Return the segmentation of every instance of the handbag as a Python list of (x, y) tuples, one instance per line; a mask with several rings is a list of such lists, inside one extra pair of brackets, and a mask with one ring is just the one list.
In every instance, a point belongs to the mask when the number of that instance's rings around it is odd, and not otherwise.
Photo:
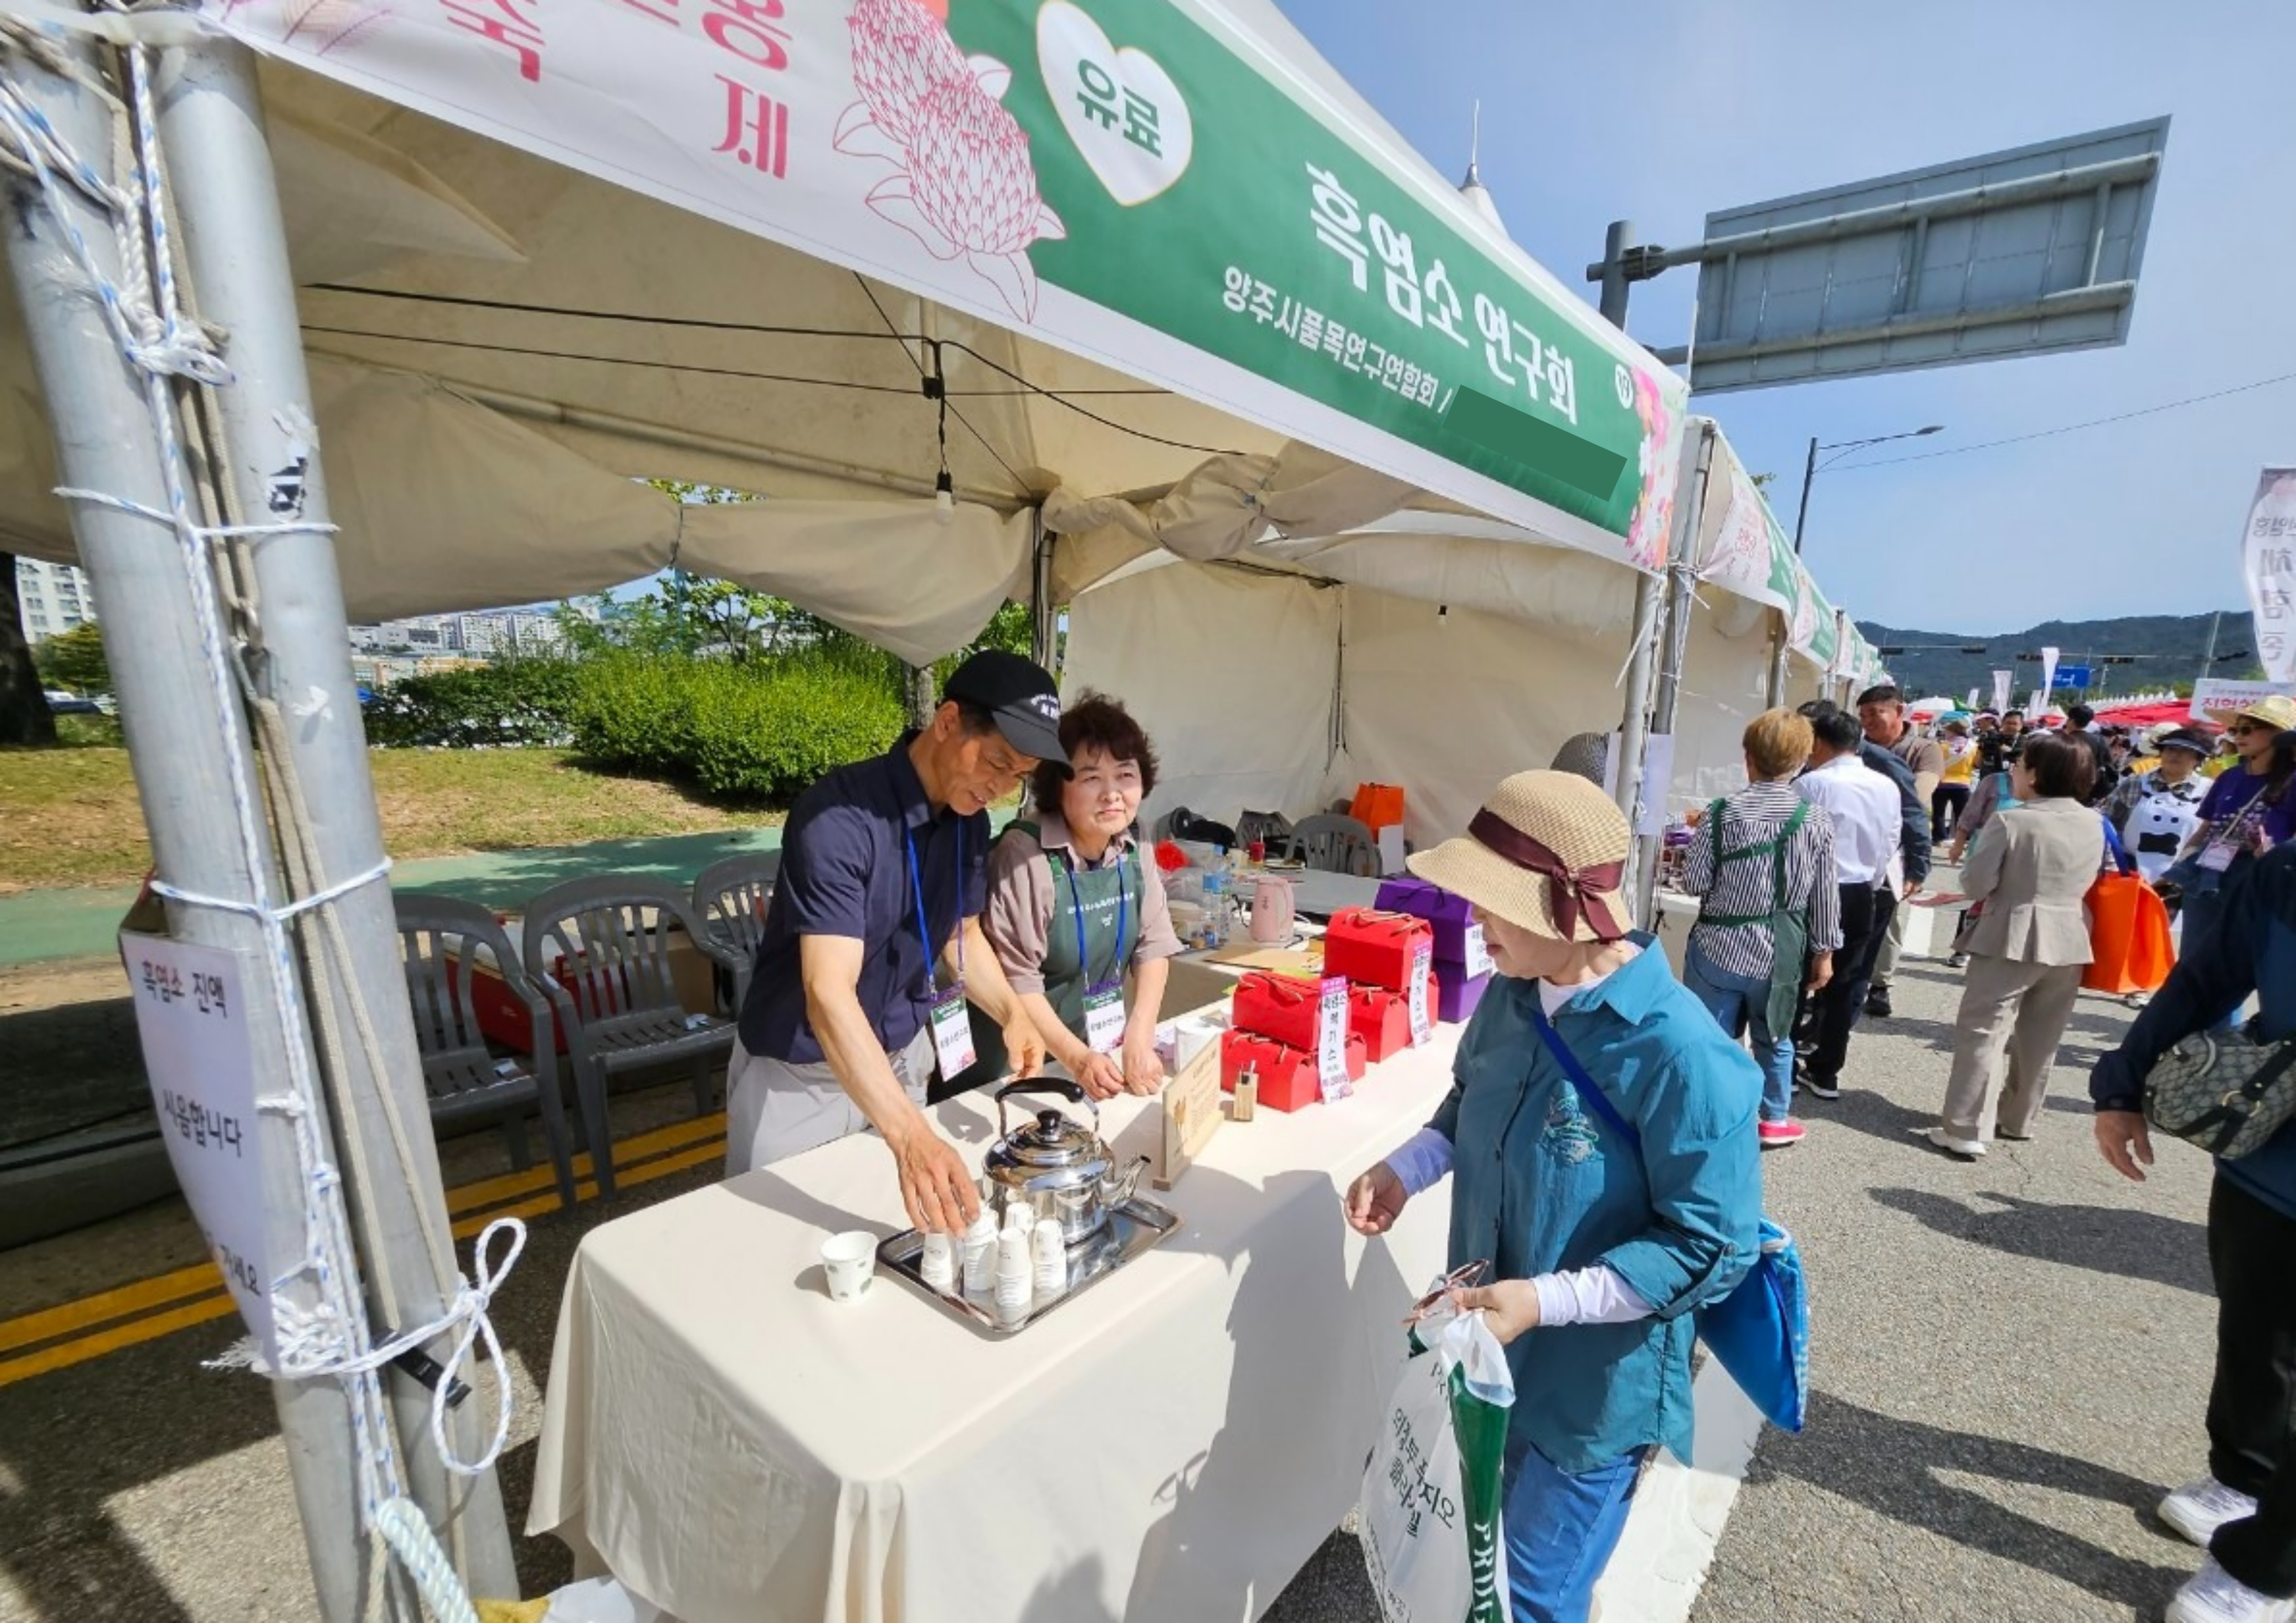
[(2112, 865), (2096, 879), (2085, 899), (2090, 926), (2091, 962), (2083, 968), (2082, 988), (2113, 995), (2157, 990), (2166, 980), (2177, 959), (2166, 906), (2153, 888), (2138, 874), (2117, 831), (2108, 818), (2103, 824)]
[(2152, 1126), (2226, 1160), (2241, 1159), (2269, 1140), (2296, 1114), (2296, 1039), (2264, 1044), (2245, 1032), (2206, 1031), (2182, 1039), (2155, 1063), (2144, 1080), (2144, 1114)]
[[(1759, 1223), (1759, 1253), (1746, 1277), (1724, 1299), (1695, 1311), (1697, 1336), (1766, 1418), (1790, 1433), (1800, 1432), (1807, 1414), (1808, 1319), (1806, 1280), (1793, 1236), (1766, 1216)], [(1534, 1011), (1534, 1021), (1548, 1049), (1583, 1102), (1638, 1152), (1642, 1135), (1616, 1111), (1541, 1011)]]

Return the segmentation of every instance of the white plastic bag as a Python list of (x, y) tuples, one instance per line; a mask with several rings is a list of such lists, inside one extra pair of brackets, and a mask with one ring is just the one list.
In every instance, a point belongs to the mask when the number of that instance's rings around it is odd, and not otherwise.
[(1442, 1325), (1431, 1350), (1415, 1352), (1389, 1400), (1382, 1431), (1362, 1483), (1362, 1537), (1369, 1574), (1386, 1623), (1506, 1623), (1510, 1614), (1500, 1519), (1501, 1480), (1506, 1428), (1513, 1397), (1511, 1371), (1481, 1313), (1453, 1317)]

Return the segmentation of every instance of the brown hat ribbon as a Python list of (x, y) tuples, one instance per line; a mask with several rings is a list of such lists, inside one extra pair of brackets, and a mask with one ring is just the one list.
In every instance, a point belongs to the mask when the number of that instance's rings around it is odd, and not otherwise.
[(1478, 811), (1469, 824), (1468, 835), (1514, 865), (1548, 879), (1550, 911), (1565, 940), (1575, 939), (1576, 927), (1582, 911), (1598, 939), (1607, 942), (1621, 939), (1628, 930), (1611, 911), (1609, 898), (1623, 882), (1624, 864), (1618, 861), (1573, 871), (1554, 849), (1485, 808)]

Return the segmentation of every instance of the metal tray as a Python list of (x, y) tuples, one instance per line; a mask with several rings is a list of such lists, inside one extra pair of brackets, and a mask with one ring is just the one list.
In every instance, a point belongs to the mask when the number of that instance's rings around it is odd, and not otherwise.
[(1178, 1214), (1152, 1201), (1137, 1196), (1111, 1209), (1108, 1227), (1099, 1235), (1070, 1251), (1068, 1285), (1055, 1296), (1034, 1298), (1029, 1309), (1009, 1316), (996, 1303), (992, 1291), (970, 1294), (962, 1290), (942, 1293), (925, 1283), (920, 1271), (924, 1236), (915, 1229), (900, 1232), (879, 1244), (878, 1265), (980, 1332), (999, 1339), (1016, 1335), (1070, 1301), (1165, 1239), (1180, 1226)]

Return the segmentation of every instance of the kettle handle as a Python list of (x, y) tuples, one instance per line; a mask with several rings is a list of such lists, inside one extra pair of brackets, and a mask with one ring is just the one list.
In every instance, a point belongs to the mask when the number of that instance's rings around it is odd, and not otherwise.
[(1093, 1101), (1079, 1084), (1063, 1078), (1043, 1077), (1015, 1081), (1000, 1088), (995, 1095), (998, 1111), (998, 1131), (1001, 1138), (1008, 1134), (1005, 1102), (1009, 1096), (1030, 1094), (1049, 1094), (1063, 1097), (1074, 1103), (1085, 1105), (1090, 1111), (1095, 1132), (1098, 1130), (1100, 1114), (1096, 1102)]

